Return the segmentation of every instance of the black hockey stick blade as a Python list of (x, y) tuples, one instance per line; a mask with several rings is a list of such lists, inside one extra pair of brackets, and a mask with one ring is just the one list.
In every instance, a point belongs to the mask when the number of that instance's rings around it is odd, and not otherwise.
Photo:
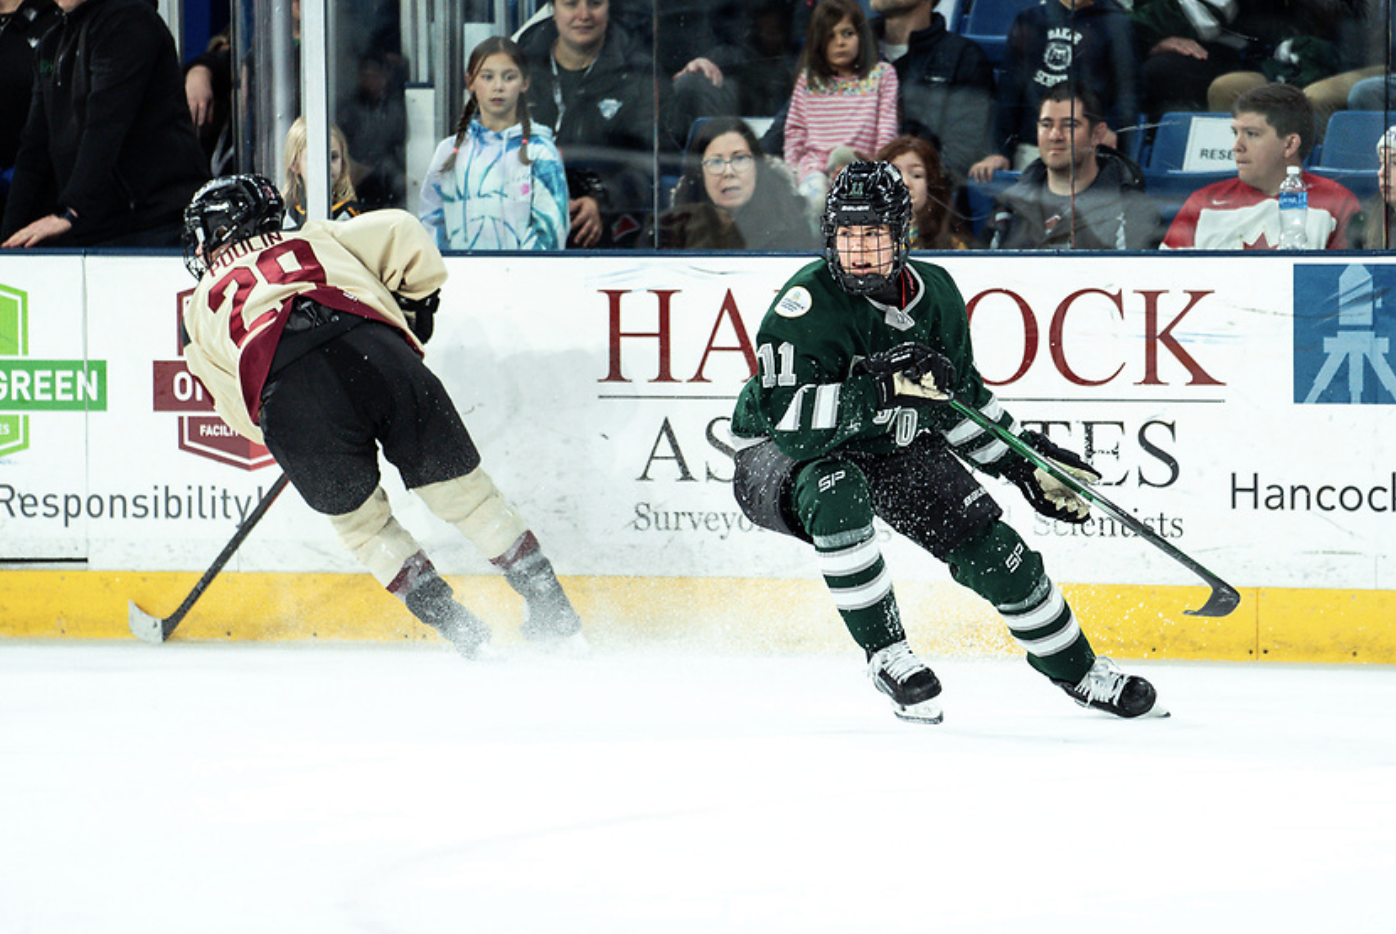
[(1211, 593), (1202, 607), (1183, 611), (1188, 615), (1211, 617), (1227, 616), (1239, 605), (1241, 597), (1236, 589), (1160, 536), (1145, 524), (1090, 487), (1075, 478), (979, 411), (952, 398), (948, 404), (958, 412), (998, 438), (1013, 450), (1096, 506), (1136, 534), (1164, 552), (1198, 576), (1211, 587)]
[(271, 486), (251, 513), (247, 516), (226, 545), (178, 608), (169, 616), (162, 619), (153, 616), (140, 609), (133, 601), (128, 601), (128, 625), (134, 637), (152, 644), (160, 644), (168, 640), (174, 631), (287, 485), (288, 479), (284, 473)]

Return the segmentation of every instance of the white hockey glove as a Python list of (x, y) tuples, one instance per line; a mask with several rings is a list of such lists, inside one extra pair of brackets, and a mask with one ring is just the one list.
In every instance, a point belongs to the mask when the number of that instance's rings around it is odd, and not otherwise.
[[(1003, 471), (1003, 476), (1015, 484), (1037, 512), (1047, 517), (1074, 524), (1085, 523), (1089, 516), (1090, 504), (1068, 486), (1022, 457), (1012, 454), (1013, 460)], [(1077, 455), (1058, 446), (1041, 433), (1033, 431), (1024, 431), (1019, 436), (1020, 440), (1072, 477), (1084, 484), (1092, 484), (1101, 480), (1101, 475)]]
[(873, 377), (877, 392), (879, 409), (892, 408), (899, 404), (931, 401), (942, 402), (949, 399), (956, 377), (955, 365), (942, 354), (922, 344), (907, 342), (858, 360), (852, 369), (853, 375), (866, 374)]

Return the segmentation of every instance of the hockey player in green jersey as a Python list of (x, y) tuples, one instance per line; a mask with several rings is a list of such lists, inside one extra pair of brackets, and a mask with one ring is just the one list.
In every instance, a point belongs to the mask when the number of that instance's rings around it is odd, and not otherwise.
[(999, 404), (976, 372), (964, 300), (945, 269), (906, 257), (912, 204), (899, 174), (887, 163), (854, 162), (842, 171), (828, 193), (823, 220), (825, 258), (801, 269), (779, 291), (756, 335), (758, 371), (743, 387), (731, 423), (738, 442), (733, 492), (752, 522), (812, 543), (823, 576), (850, 634), (867, 653), (870, 677), (904, 720), (940, 722), (940, 682), (908, 646), (890, 579), (875, 538), (874, 515), (949, 565), (952, 577), (996, 606), (1030, 664), (1079, 703), (1122, 717), (1163, 716), (1152, 685), (1096, 655), (1037, 553), (1001, 518), (1002, 510), (964, 464), (1014, 483), (1039, 513), (1078, 524), (1088, 518), (1088, 503), (943, 402), (952, 397), (977, 409), (1085, 483), (1101, 479), (1087, 463), (1036, 432), (1024, 430)]

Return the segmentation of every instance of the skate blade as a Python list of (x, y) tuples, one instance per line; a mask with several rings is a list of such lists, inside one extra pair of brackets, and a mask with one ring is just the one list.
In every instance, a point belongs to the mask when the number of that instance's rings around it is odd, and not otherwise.
[(900, 719), (909, 722), (932, 724), (940, 724), (943, 720), (943, 711), (934, 700), (927, 700), (917, 704), (903, 706), (893, 703), (893, 713)]

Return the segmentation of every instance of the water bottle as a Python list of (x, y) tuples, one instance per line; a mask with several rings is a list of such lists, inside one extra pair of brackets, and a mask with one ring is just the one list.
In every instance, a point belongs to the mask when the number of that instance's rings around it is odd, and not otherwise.
[(1300, 250), (1309, 248), (1306, 231), (1307, 215), (1307, 186), (1304, 180), (1299, 166), (1289, 166), (1285, 177), (1279, 186), (1278, 195), (1280, 222), (1280, 236), (1278, 248), (1282, 250)]

